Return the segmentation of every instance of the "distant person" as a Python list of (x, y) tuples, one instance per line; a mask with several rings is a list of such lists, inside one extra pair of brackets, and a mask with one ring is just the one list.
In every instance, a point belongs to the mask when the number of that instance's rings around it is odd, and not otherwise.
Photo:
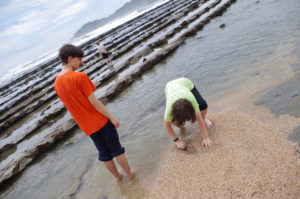
[(120, 144), (116, 128), (119, 128), (119, 121), (111, 114), (103, 103), (97, 99), (93, 92), (96, 88), (92, 82), (86, 74), (82, 72), (75, 72), (83, 62), (82, 63), (83, 52), (80, 48), (67, 43), (66, 45), (62, 46), (59, 52), (59, 56), (62, 62), (62, 69), (56, 78), (54, 85), (54, 88), (57, 94), (71, 114), (73, 118), (85, 134), (91, 138), (99, 152), (98, 159), (103, 162), (106, 167), (115, 177), (119, 182), (122, 178), (122, 177), (117, 169), (113, 159), (115, 157), (130, 179), (133, 177), (133, 173), (130, 168), (126, 157), (124, 148)]
[(207, 111), (207, 104), (198, 91), (192, 82), (192, 81), (187, 78), (182, 77), (177, 79), (170, 81), (166, 84), (165, 90), (166, 100), (166, 106), (164, 118), (164, 126), (170, 136), (176, 144), (178, 149), (186, 149), (186, 143), (177, 137), (177, 136), (172, 128), (172, 124), (176, 126), (182, 130), (184, 129), (184, 125), (186, 121), (197, 122), (199, 125), (202, 135), (203, 140), (201, 145), (209, 149), (213, 142), (209, 139), (208, 135), (207, 128), (211, 128), (213, 125), (211, 121), (205, 118)]
[(98, 41), (96, 43), (98, 50), (99, 56), (103, 56), (101, 57), (105, 60), (106, 64), (110, 67), (111, 71), (113, 68), (110, 55), (108, 54), (110, 54), (104, 46)]

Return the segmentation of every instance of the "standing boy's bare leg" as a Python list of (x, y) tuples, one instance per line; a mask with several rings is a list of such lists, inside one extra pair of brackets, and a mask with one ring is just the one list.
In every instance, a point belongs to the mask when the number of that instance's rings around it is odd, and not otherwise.
[(112, 174), (116, 177), (117, 181), (123, 180), (122, 179), (122, 177), (117, 169), (115, 164), (113, 160), (109, 160), (111, 161), (105, 161), (103, 162), (106, 167), (110, 172)]
[(122, 167), (130, 179), (132, 179), (134, 174), (130, 168), (126, 157), (124, 153), (123, 154), (116, 156), (116, 158), (121, 167)]

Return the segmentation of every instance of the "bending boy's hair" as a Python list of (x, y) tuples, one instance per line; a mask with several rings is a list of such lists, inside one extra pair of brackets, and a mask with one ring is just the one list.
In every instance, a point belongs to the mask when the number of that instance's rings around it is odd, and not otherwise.
[(59, 52), (59, 56), (63, 64), (68, 64), (68, 57), (70, 56), (74, 58), (77, 57), (82, 58), (84, 54), (85, 53), (81, 50), (82, 49), (78, 47), (71, 44), (66, 44), (61, 47)]
[(192, 105), (188, 100), (184, 99), (178, 99), (173, 105), (171, 114), (173, 118), (172, 122), (176, 122), (180, 125), (185, 125), (183, 124), (187, 121), (195, 122), (196, 118), (194, 109)]

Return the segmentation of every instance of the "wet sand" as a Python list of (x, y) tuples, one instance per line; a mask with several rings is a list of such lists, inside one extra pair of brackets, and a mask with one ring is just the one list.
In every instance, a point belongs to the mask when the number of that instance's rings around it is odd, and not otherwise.
[[(290, 54), (292, 47), (288, 45), (274, 49), (274, 53), (254, 64), (251, 68), (259, 68), (260, 73), (256, 75), (249, 71), (249, 76), (238, 84), (233, 92), (229, 92), (220, 99), (210, 101), (210, 112), (207, 117), (215, 123), (213, 128), (209, 130), (209, 135), (214, 144), (211, 149), (206, 149), (201, 146), (201, 135), (196, 124), (187, 127), (185, 131), (192, 132), (190, 136), (184, 138), (189, 144), (187, 151), (180, 151), (174, 147), (168, 158), (164, 164), (154, 184), (150, 198), (221, 198), (300, 198), (300, 161), (299, 146), (297, 142), (288, 140), (289, 134), (300, 125), (300, 119), (290, 114), (277, 114), (271, 111), (268, 106), (262, 106), (257, 102), (266, 101), (271, 104), (273, 99), (269, 97), (268, 92), (274, 90), (283, 93), (280, 85), (295, 77), (291, 66), (296, 62), (295, 56)], [(276, 59), (275, 64), (269, 64)], [(295, 87), (296, 83), (289, 86)], [(278, 74), (275, 70), (279, 70)]]
[(273, 128), (255, 119), (249, 115), (237, 110), (233, 110), (210, 115), (209, 117), (215, 124), (214, 128), (209, 130), (209, 134), (214, 144), (211, 149), (206, 149), (200, 146), (201, 140), (200, 132), (184, 139), (189, 143), (188, 149), (184, 151), (177, 150), (175, 147), (157, 179), (150, 198), (214, 198), (300, 198), (300, 158), (293, 152), (292, 147), (286, 140), (286, 136)]
[[(258, 68), (258, 73), (248, 70), (249, 76), (244, 80), (235, 85), (235, 90), (226, 94), (222, 98), (210, 101), (210, 112), (207, 117), (214, 122), (215, 126), (209, 130), (209, 135), (214, 144), (211, 149), (205, 149), (200, 144), (202, 139), (197, 125), (188, 126), (185, 130), (193, 133), (184, 139), (190, 144), (186, 151), (179, 151), (175, 146), (164, 164), (154, 184), (150, 198), (222, 198), (300, 198), (300, 161), (299, 146), (296, 142), (288, 140), (289, 134), (300, 125), (300, 119), (290, 114), (279, 114), (271, 111), (273, 107), (281, 107), (284, 102), (272, 104), (275, 99), (269, 96), (268, 92), (276, 92), (284, 93), (281, 85), (291, 79), (296, 78), (292, 68), (293, 64), (297, 62), (295, 55), (289, 53), (294, 49), (291, 45), (283, 45), (274, 50), (269, 56), (259, 61), (249, 68)], [(296, 87), (297, 84), (290, 82), (290, 87)], [(268, 102), (261, 106), (261, 101)], [(271, 108), (267, 105), (271, 104)]]

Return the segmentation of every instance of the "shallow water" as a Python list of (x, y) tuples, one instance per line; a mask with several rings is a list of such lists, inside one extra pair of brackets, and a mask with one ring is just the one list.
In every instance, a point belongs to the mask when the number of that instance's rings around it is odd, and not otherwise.
[[(137, 172), (135, 181), (130, 182), (125, 179), (123, 183), (117, 184), (113, 178), (97, 160), (97, 152), (90, 139), (77, 128), (66, 140), (61, 142), (54, 148), (36, 161), (17, 177), (15, 182), (0, 194), (1, 198), (123, 198), (141, 198), (148, 195), (157, 174), (170, 150), (174, 150), (172, 142), (163, 128), (164, 98), (164, 86), (169, 80), (182, 76), (190, 78), (207, 101), (211, 112), (216, 112), (241, 106), (255, 105), (266, 107), (266, 111), (270, 110), (277, 114), (288, 114), (299, 117), (299, 107), (300, 99), (294, 95), (300, 94), (297, 86), (300, 82), (299, 74), (300, 56), (299, 58), (300, 40), (299, 34), (300, 26), (300, 2), (296, 0), (286, 0), (246, 1), (238, 0), (220, 17), (213, 20), (194, 36), (189, 38), (169, 57), (156, 65), (154, 69), (147, 72), (107, 105), (108, 109), (119, 119), (121, 124), (118, 130), (130, 164)], [(187, 127), (187, 134), (193, 134), (195, 129), (195, 125)], [(299, 133), (294, 133), (293, 140), (299, 140)], [(231, 99), (232, 96), (237, 96), (234, 100), (227, 102), (223, 99)], [(283, 101), (292, 100), (288, 107)], [(218, 28), (224, 22), (225, 28)], [(274, 93), (281, 93), (276, 98)]]

